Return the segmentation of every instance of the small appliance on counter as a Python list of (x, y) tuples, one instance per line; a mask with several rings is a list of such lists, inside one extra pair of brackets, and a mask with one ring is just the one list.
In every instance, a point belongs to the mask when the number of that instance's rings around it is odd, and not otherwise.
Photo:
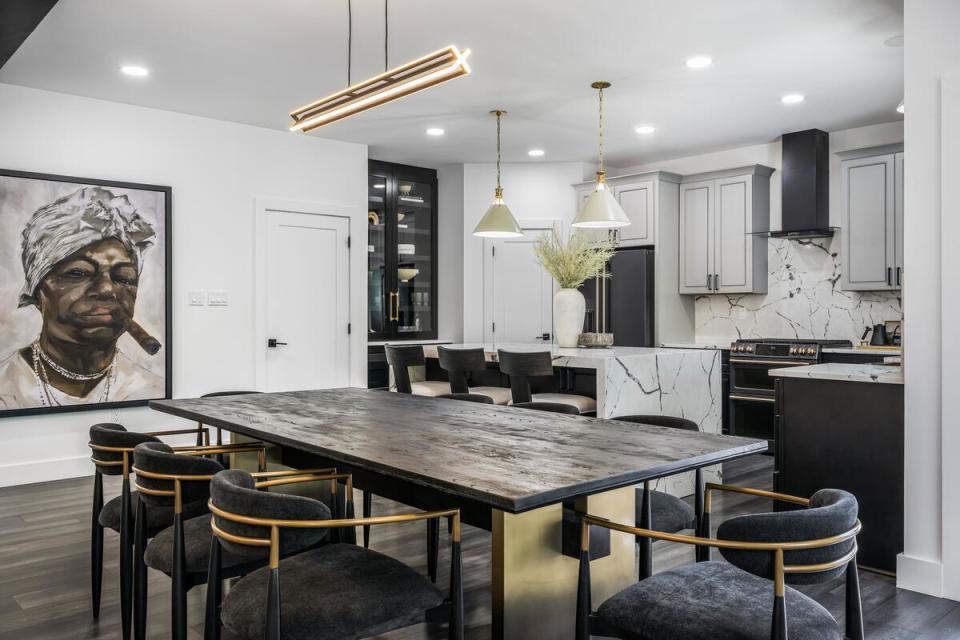
[(899, 346), (901, 342), (900, 339), (900, 322), (896, 321), (888, 321), (888, 322), (877, 324), (872, 327), (866, 327), (860, 341), (865, 344), (868, 334), (870, 337), (869, 342), (869, 346), (877, 347), (888, 346)]

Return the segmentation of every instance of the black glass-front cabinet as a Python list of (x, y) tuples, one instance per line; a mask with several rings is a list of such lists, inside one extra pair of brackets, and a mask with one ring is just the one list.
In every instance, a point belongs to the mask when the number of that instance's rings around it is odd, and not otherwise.
[(416, 340), (437, 338), (437, 309), (436, 302), (437, 280), (437, 176), (434, 170), (370, 160), (369, 165), (368, 188), (368, 340)]

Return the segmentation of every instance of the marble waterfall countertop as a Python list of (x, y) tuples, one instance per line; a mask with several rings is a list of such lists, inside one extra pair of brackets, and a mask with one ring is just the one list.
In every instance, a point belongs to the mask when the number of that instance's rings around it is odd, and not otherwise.
[[(497, 362), (497, 348), (512, 351), (548, 351), (552, 353), (554, 366), (596, 370), (597, 417), (604, 418), (632, 415), (664, 415), (682, 417), (695, 421), (703, 433), (720, 433), (722, 400), (721, 375), (721, 351), (712, 349), (617, 347), (593, 349), (581, 348), (560, 348), (541, 343), (520, 344), (452, 344), (450, 348), (483, 348), (488, 362)], [(692, 474), (683, 474), (656, 480), (655, 487), (681, 497), (693, 493)], [(719, 468), (709, 468), (704, 475), (710, 481), (718, 482), (722, 479)], [(429, 358), (437, 358), (437, 346), (424, 344), (425, 355)]]
[(797, 378), (891, 384), (904, 384), (902, 367), (872, 364), (824, 363), (813, 365), (773, 369), (768, 372), (770, 376)]

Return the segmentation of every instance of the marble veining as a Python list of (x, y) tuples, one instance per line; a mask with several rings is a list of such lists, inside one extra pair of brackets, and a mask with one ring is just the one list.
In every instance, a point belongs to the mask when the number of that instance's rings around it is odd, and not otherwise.
[(899, 321), (902, 317), (900, 291), (855, 292), (840, 290), (841, 271), (840, 237), (804, 240), (769, 239), (768, 294), (699, 295), (695, 302), (696, 342), (725, 344), (740, 338), (848, 339), (857, 344), (865, 327), (891, 320)]
[(888, 384), (904, 384), (903, 371), (901, 367), (870, 364), (824, 363), (815, 365), (774, 369), (769, 371), (769, 375), (779, 377), (801, 378)]

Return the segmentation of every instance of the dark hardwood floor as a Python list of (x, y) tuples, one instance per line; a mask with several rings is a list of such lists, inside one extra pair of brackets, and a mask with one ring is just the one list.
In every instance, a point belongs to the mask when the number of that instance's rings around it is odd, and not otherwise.
[[(0, 640), (77, 640), (86, 638), (119, 639), (117, 535), (106, 531), (104, 585), (101, 617), (95, 622), (90, 615), (89, 568), (91, 478), (77, 479), (0, 489)], [(960, 604), (897, 589), (891, 577), (861, 572), (862, 591), (868, 638), (879, 640), (941, 640), (960, 637)], [(486, 532), (466, 526), (463, 547), (467, 638), (490, 638), (490, 537)], [(425, 571), (426, 563), (424, 528), (421, 524), (373, 528), (372, 547)], [(169, 579), (161, 573), (150, 571), (148, 638), (169, 638)], [(725, 465), (726, 481), (738, 484), (770, 488), (772, 458), (755, 456)], [(728, 493), (715, 499), (714, 524), (741, 513), (768, 510), (766, 501)], [(844, 606), (842, 581), (803, 589), (842, 620)], [(654, 544), (655, 571), (692, 560), (692, 550), (680, 545)], [(380, 636), (385, 640), (439, 639), (447, 637), (443, 625), (422, 625)], [(204, 588), (198, 587), (189, 594), (190, 639), (202, 639), (202, 611)], [(443, 532), (439, 583), (447, 584), (449, 554), (448, 539)], [(406, 510), (402, 506), (377, 499), (373, 509), (379, 514)], [(117, 495), (119, 483), (108, 482), (105, 496)]]

